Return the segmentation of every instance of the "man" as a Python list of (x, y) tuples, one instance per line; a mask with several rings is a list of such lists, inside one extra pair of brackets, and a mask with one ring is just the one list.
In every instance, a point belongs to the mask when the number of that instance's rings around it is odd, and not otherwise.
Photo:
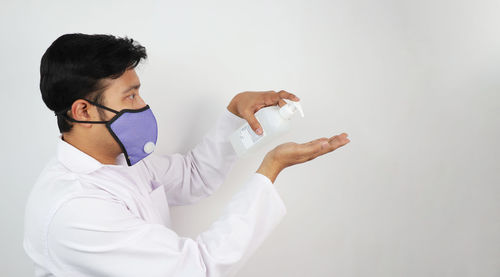
[(241, 92), (234, 97), (211, 130), (194, 149), (183, 155), (177, 153), (169, 155), (152, 154), (157, 140), (157, 122), (151, 110), (139, 94), (140, 82), (134, 68), (147, 57), (145, 48), (132, 39), (103, 35), (67, 34), (56, 39), (42, 56), (40, 70), (40, 85), (43, 101), (55, 113), (60, 133), (56, 155), (43, 170), (31, 192), (26, 207), (24, 249), (35, 264), (35, 276), (232, 276), (259, 246), (286, 213), (286, 209), (273, 184), (278, 174), (286, 167), (311, 160), (344, 145), (349, 142), (345, 133), (329, 138), (321, 138), (304, 144), (286, 143), (278, 146), (267, 154), (259, 168), (246, 180), (241, 189), (231, 200), (220, 218), (194, 239), (179, 236), (170, 228), (169, 206), (190, 204), (210, 195), (220, 186), (236, 160), (237, 156), (228, 139), (228, 135), (247, 120), (258, 134), (260, 126), (253, 114), (264, 106), (285, 104), (283, 98), (298, 101), (296, 96), (285, 91)]

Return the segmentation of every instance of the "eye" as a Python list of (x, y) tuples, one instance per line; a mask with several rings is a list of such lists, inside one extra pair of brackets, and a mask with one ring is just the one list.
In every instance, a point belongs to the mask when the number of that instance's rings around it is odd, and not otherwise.
[(127, 97), (131, 100), (134, 100), (135, 98), (135, 94), (132, 94)]

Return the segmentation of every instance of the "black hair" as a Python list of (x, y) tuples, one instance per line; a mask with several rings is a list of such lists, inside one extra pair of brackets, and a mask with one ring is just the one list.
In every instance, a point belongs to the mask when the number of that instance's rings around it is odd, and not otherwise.
[(40, 71), (40, 89), (43, 101), (49, 109), (56, 113), (58, 126), (61, 133), (70, 131), (73, 125), (61, 113), (67, 112), (71, 107), (74, 101), (80, 98), (84, 98), (102, 104), (102, 94), (106, 87), (104, 80), (108, 78), (114, 79), (118, 78), (128, 69), (135, 68), (141, 60), (147, 58), (145, 47), (128, 37), (121, 38), (110, 35), (98, 34), (92, 35), (77, 33), (61, 35), (51, 44), (41, 58)]

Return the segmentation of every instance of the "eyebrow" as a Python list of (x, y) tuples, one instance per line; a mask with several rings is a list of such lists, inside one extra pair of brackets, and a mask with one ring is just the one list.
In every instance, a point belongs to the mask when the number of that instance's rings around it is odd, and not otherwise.
[(134, 85), (128, 88), (121, 93), (124, 94), (130, 91), (131, 90), (135, 89), (139, 89), (141, 85), (142, 84), (136, 84), (138, 85)]

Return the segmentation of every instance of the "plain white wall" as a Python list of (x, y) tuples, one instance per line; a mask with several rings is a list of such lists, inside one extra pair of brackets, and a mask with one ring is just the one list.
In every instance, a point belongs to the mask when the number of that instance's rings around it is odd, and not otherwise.
[[(53, 40), (65, 33), (105, 33), (135, 38), (148, 49), (149, 59), (137, 69), (142, 84), (141, 93), (158, 117), (160, 131), (157, 151), (163, 153), (185, 152), (192, 148), (213, 125), (234, 95), (245, 90), (288, 90), (300, 96), (306, 114), (281, 141), (305, 142), (317, 138), (347, 132), (352, 142), (341, 149), (307, 163), (285, 169), (275, 183), (288, 209), (287, 216), (240, 272), (242, 276), (500, 276), (500, 130), (500, 2), (435, 0), (409, 1), (385, 0), (283, 1), (2, 1), (0, 11), (0, 73), (2, 93), (1, 183), (0, 190), (1, 231), (0, 276), (33, 276), (32, 264), (22, 250), (23, 217), (25, 201), (35, 180), (48, 159), (54, 155), (58, 132), (54, 115), (43, 104), (38, 86), (40, 57)], [(179, 234), (191, 237), (206, 229), (217, 217), (242, 182), (257, 168), (270, 145), (255, 157), (238, 161), (219, 191), (195, 205), (173, 209), (173, 221)]]

